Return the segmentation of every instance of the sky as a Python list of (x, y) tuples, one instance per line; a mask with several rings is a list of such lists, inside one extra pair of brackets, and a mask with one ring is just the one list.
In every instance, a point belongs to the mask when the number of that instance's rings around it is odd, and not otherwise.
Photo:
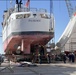
[[(53, 0), (53, 9), (52, 7), (54, 17), (55, 19), (55, 30), (54, 28), (55, 32), (55, 36), (54, 39), (55, 43), (56, 43), (62, 34), (68, 23), (70, 19), (68, 13), (68, 11), (66, 5), (65, 0)], [(4, 10), (8, 9), (13, 6), (14, 6), (15, 2), (15, 0), (11, 0), (12, 2), (12, 4), (10, 4), (10, 0), (0, 0), (0, 35), (2, 35), (2, 25), (1, 24), (3, 20), (3, 18), (2, 18)], [(48, 12), (52, 11), (51, 10), (50, 4), (50, 0), (31, 0), (30, 5), (30, 7), (36, 8), (40, 9), (38, 8), (43, 8), (47, 9)], [(4, 53), (3, 46), (2, 37), (0, 37), (0, 52), (1, 54)], [(71, 2), (73, 7), (73, 9), (76, 4), (75, 0), (71, 0)], [(25, 7), (26, 0), (23, 0), (23, 4)]]

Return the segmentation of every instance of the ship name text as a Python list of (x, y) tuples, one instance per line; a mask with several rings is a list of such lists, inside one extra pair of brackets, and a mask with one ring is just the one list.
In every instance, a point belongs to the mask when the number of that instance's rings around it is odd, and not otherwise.
[(41, 20), (32, 19), (34, 20), (31, 19), (27, 21), (32, 22), (40, 22)]

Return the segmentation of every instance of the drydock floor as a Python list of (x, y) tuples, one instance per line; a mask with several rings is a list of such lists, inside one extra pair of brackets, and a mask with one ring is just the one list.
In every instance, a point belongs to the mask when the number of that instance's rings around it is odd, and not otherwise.
[[(11, 70), (7, 68), (3, 70), (2, 69), (1, 71), (2, 67), (0, 67), (0, 75), (76, 75), (76, 63), (65, 63), (67, 64), (61, 63), (51, 63), (49, 64), (37, 64), (37, 66), (27, 67), (18, 67), (15, 63), (13, 66), (11, 69)], [(3, 65), (4, 67), (4, 64)], [(6, 64), (5, 65), (6, 67)], [(11, 65), (10, 64), (10, 66), (11, 66)], [(14, 71), (11, 71), (12, 70)]]

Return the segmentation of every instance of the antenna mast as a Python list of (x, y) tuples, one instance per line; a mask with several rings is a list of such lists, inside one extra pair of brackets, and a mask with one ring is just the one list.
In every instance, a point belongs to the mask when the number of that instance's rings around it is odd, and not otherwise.
[(7, 1), (9, 0), (6, 0), (6, 9), (8, 9), (8, 2)]
[(22, 4), (22, 0), (20, 0), (20, 2), (17, 0), (16, 1), (17, 6), (18, 4), (18, 13), (20, 11), (21, 5)]

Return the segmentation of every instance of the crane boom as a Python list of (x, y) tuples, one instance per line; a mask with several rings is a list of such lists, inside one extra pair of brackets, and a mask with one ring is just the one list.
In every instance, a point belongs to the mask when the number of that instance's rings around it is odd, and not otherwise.
[(74, 31), (74, 30), (76, 23), (76, 17), (74, 15), (73, 17), (69, 22), (63, 33), (59, 39), (56, 46), (63, 48), (64, 46), (67, 42), (71, 36)]
[(65, 0), (68, 11), (70, 19), (73, 13), (73, 8), (71, 3), (70, 0)]
[[(69, 22), (63, 33), (59, 39), (56, 45), (57, 47), (62, 48), (63, 48), (71, 36), (74, 30), (76, 23), (76, 19), (75, 15), (76, 17), (76, 12), (74, 12), (74, 10), (71, 4), (70, 0), (65, 0), (66, 4), (68, 10), (69, 16), (71, 19)], [(71, 18), (72, 16), (73, 15), (74, 15), (73, 18)]]

